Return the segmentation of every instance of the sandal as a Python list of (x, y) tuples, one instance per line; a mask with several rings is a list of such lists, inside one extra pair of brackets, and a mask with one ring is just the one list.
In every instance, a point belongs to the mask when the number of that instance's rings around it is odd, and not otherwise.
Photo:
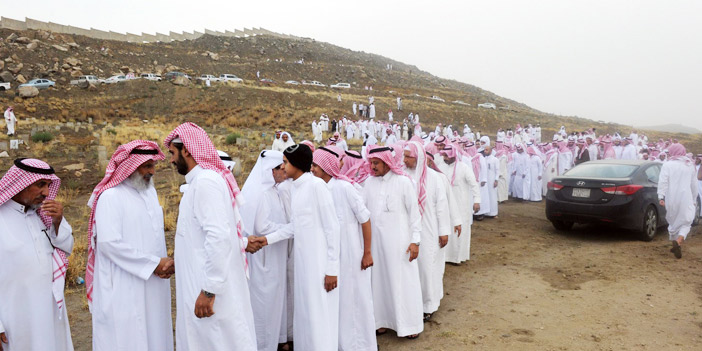
[(432, 318), (433, 314), (434, 313), (424, 313), (423, 322), (427, 322)]
[[(387, 328), (381, 328), (377, 330), (376, 331), (376, 335), (378, 336), (386, 334), (388, 331), (388, 329)], [(382, 331), (380, 330), (382, 329)]]
[(404, 338), (411, 340), (417, 339), (419, 336), (419, 334), (414, 334), (412, 335), (407, 336)]

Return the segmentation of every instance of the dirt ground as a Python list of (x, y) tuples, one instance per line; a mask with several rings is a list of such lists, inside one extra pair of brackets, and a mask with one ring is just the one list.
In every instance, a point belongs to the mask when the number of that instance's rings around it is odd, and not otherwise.
[[(459, 266), (447, 265), (444, 281), (446, 294), (439, 309), (418, 339), (413, 341), (397, 338), (393, 331), (377, 339), (382, 350), (699, 350), (702, 340), (702, 241), (699, 227), (694, 228), (683, 249), (683, 258), (677, 261), (669, 251), (667, 232), (664, 227), (652, 242), (637, 241), (632, 233), (605, 227), (577, 225), (570, 233), (557, 232), (544, 217), (544, 203), (519, 203), (511, 201), (501, 205), (499, 218), (474, 223), (471, 260)], [(68, 293), (68, 305), (75, 350), (91, 350), (91, 326), (90, 315), (85, 306), (82, 287)]]

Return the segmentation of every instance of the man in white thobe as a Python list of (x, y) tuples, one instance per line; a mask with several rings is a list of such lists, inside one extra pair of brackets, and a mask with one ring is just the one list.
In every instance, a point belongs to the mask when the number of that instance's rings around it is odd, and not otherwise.
[[(258, 351), (277, 351), (279, 343), (287, 343), (287, 332), (285, 339), (281, 338), (281, 330), (285, 322), (283, 318), (286, 314), (285, 307), (287, 278), (286, 280), (288, 249), (288, 240), (284, 240), (263, 248), (254, 254), (249, 254), (250, 280), (249, 285), (256, 332)], [(283, 167), (283, 153), (271, 150), (264, 150), (260, 154), (242, 190), (242, 194), (246, 200), (241, 210), (245, 234), (259, 236), (270, 234), (288, 222), (278, 186), (286, 179)]]
[(0, 349), (7, 351), (72, 351), (73, 347), (63, 291), (67, 266), (66, 255), (70, 255), (74, 242), (71, 227), (63, 216), (63, 206), (54, 199), (59, 191), (60, 179), (54, 175), (53, 169), (45, 162), (34, 159), (17, 159), (0, 181), (0, 268), (0, 285)]
[(17, 119), (14, 113), (13, 107), (11, 106), (7, 108), (7, 109), (4, 113), (4, 118), (6, 123), (7, 131), (7, 135), (10, 136), (14, 136), (15, 132), (15, 128), (17, 121)]
[(372, 253), (375, 260), (372, 277), (373, 297), (376, 327), (378, 335), (386, 333), (388, 328), (394, 330), (398, 337), (416, 338), (423, 330), (422, 298), (418, 264), (417, 260), (421, 235), (421, 216), (419, 210), (417, 193), (409, 177), (402, 171), (402, 167), (395, 159), (392, 147), (372, 147), (368, 154), (372, 175), (364, 182), (363, 196), (371, 215), (372, 230), (373, 234)]
[(297, 144), (284, 151), (284, 164), (286, 176), (293, 179), (291, 189), (290, 223), (274, 233), (253, 239), (265, 245), (271, 245), (285, 239), (294, 238), (294, 319), (293, 336), (295, 349), (315, 351), (336, 350), (338, 346), (339, 300), (338, 280), (339, 272), (339, 251), (340, 231), (338, 219), (335, 213), (333, 199), (325, 182), (309, 173), (312, 165), (312, 152), (307, 145)]
[(424, 319), (426, 322), (437, 311), (443, 296), (443, 276), (445, 264), (445, 252), (444, 247), (448, 244), (449, 236), (452, 231), (447, 193), (442, 180), (442, 175), (427, 166), (426, 157), (422, 143), (415, 141), (410, 141), (404, 150), (404, 161), (408, 174), (413, 180), (417, 191), (422, 222), (421, 245), (418, 259), (419, 273), (422, 292)]
[(118, 147), (112, 156), (103, 180), (97, 185), (89, 202), (94, 220), (89, 250), (88, 269), (86, 284), (92, 314), (93, 328), (93, 350), (173, 350), (173, 335), (171, 309), (171, 291), (169, 278), (174, 269), (173, 260), (167, 257), (164, 229), (163, 214), (152, 179), (155, 169), (155, 162), (165, 159), (156, 142), (137, 140)]
[(495, 155), (491, 146), (487, 145), (484, 150), (487, 178), (488, 198), (482, 201), (489, 202), (489, 211), (485, 215), (492, 218), (496, 217), (498, 214), (498, 182), (500, 174), (500, 162)]
[(679, 260), (682, 256), (681, 246), (690, 231), (692, 223), (695, 217), (698, 180), (693, 162), (686, 155), (685, 147), (677, 142), (668, 147), (668, 161), (663, 163), (659, 176), (657, 191), (660, 204), (666, 208), (666, 219), (668, 223), (669, 239), (673, 244), (671, 251)]
[(357, 114), (357, 110), (358, 106), (357, 107), (357, 102), (354, 101), (352, 107), (353, 115), (355, 116)]
[(512, 178), (514, 179), (513, 186), (513, 197), (522, 200), (527, 200), (530, 193), (525, 193), (524, 188), (525, 179), (529, 171), (528, 166), (528, 160), (529, 156), (524, 152), (524, 148), (522, 144), (517, 144), (516, 147), (517, 152), (513, 156), (513, 169)]
[(537, 153), (534, 147), (532, 146), (527, 148), (528, 161), (527, 159), (528, 176), (525, 178), (529, 179), (529, 184), (525, 186), (525, 193), (527, 193), (526, 200), (537, 202), (542, 200), (542, 192), (543, 188), (542, 184), (543, 166), (541, 158)]
[(544, 154), (544, 159), (545, 159), (543, 167), (541, 186), (542, 186), (542, 196), (546, 196), (548, 189), (548, 183), (554, 178), (558, 175), (558, 143), (554, 141), (552, 144), (552, 148)]
[(621, 155), (621, 159), (624, 160), (634, 160), (638, 159), (637, 151), (635, 146), (632, 142), (631, 138), (627, 137), (628, 138), (624, 138), (623, 146)]
[(171, 161), (189, 185), (183, 194), (179, 208), (178, 224), (175, 235), (175, 264), (178, 275), (176, 282), (176, 346), (177, 350), (257, 350), (254, 322), (248, 284), (248, 264), (245, 253), (248, 241), (244, 237), (237, 203), (238, 187), (232, 173), (228, 170), (218, 155), (216, 149), (204, 130), (193, 123), (184, 123), (174, 129), (163, 142), (171, 154)]
[(458, 264), (470, 259), (471, 226), (473, 222), (473, 213), (479, 210), (481, 201), (480, 188), (473, 171), (472, 168), (463, 162), (457, 160), (457, 156), (456, 151), (453, 145), (446, 145), (440, 152), (444, 162), (436, 164), (449, 181), (457, 203), (459, 212), (462, 218), (461, 230), (457, 237), (450, 236), (446, 254), (446, 262)]
[(354, 186), (353, 181), (340, 172), (340, 157), (343, 151), (338, 148), (327, 146), (314, 150), (313, 157), (312, 173), (326, 182), (334, 200), (335, 211), (340, 224), (340, 276), (342, 280), (339, 285), (339, 351), (362, 350), (377, 350), (377, 346), (371, 282), (371, 267), (373, 263), (371, 244), (372, 239), (371, 230), (370, 213), (366, 207), (359, 191), (358, 186)]

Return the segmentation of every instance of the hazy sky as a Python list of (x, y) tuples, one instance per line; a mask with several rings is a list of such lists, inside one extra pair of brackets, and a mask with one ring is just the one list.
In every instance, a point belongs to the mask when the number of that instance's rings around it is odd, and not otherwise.
[(256, 27), (312, 38), (352, 49), (378, 54), (416, 66), (437, 76), (469, 83), (546, 112), (637, 125), (679, 123), (702, 129), (702, 0), (599, 0), (577, 1), (561, 0), (399, 1), (365, 0), (343, 1), (280, 1), (258, 0), (245, 1), (181, 0), (42, 0), (20, 1), (0, 0), (0, 15), (16, 19), (30, 18), (81, 27), (136, 33), (162, 33), (210, 29), (220, 31)]

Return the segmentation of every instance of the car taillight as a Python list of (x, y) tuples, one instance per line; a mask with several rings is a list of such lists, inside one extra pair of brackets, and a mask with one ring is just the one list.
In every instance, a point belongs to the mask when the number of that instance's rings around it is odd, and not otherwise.
[(560, 190), (565, 186), (551, 182), (549, 182), (547, 184), (547, 188), (550, 190), (552, 190), (556, 191)]
[(622, 185), (622, 186), (602, 188), (601, 189), (603, 192), (612, 195), (632, 195), (643, 188), (643, 186), (641, 185)]

